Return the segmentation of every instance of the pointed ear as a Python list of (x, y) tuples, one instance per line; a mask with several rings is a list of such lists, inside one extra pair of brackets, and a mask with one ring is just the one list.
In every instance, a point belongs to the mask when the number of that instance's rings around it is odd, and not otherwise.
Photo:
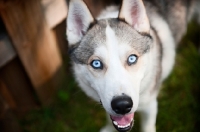
[(86, 33), (89, 26), (93, 21), (94, 23), (94, 19), (91, 14), (88, 8), (85, 3), (81, 0), (71, 0), (69, 4), (68, 16), (67, 17), (67, 27), (66, 32), (67, 30), (67, 36), (69, 44), (70, 45), (72, 45), (80, 41), (84, 34)]
[(119, 13), (119, 18), (124, 20), (129, 24), (136, 30), (139, 32), (144, 33), (148, 33), (149, 35), (150, 27), (149, 20), (148, 20), (145, 8), (143, 3), (142, 0), (123, 0), (120, 12)]

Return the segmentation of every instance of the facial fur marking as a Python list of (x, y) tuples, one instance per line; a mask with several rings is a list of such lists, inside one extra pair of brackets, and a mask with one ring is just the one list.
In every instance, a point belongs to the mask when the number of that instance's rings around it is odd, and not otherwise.
[(125, 43), (125, 42), (136, 50), (137, 50), (140, 55), (144, 54), (148, 52), (151, 46), (153, 40), (151, 36), (147, 34), (142, 34), (142, 33), (137, 31), (132, 27), (125, 22), (124, 22), (119, 19), (109, 19), (108, 21), (111, 28), (115, 33), (116, 37), (117, 38), (118, 38), (119, 43)]
[(116, 36), (114, 30), (109, 26), (111, 25), (107, 24), (106, 31), (106, 37), (107, 47), (108, 47), (110, 52), (114, 51), (118, 51), (117, 50), (116, 47), (117, 49), (117, 44), (118, 44)]
[[(109, 25), (107, 25), (106, 30), (106, 40), (107, 38), (108, 42), (111, 42), (114, 37), (114, 41), (116, 38), (115, 33), (114, 32)], [(108, 24), (108, 23), (107, 22), (107, 24)]]

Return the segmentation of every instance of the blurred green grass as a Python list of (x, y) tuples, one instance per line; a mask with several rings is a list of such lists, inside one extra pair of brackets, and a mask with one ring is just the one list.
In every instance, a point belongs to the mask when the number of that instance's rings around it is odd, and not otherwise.
[[(196, 45), (200, 43), (200, 27), (195, 22), (189, 23), (189, 29), (186, 36), (181, 40), (180, 46), (177, 50), (176, 64), (172, 73), (162, 86), (162, 90), (158, 98), (159, 102), (159, 110), (157, 119), (157, 123), (156, 127), (158, 132), (197, 132), (199, 128), (200, 124), (200, 57), (200, 53), (199, 53)], [(69, 61), (68, 57), (64, 57), (64, 60), (66, 68), (65, 70), (67, 77), (63, 79), (63, 82), (55, 98), (55, 102), (49, 106), (34, 110), (28, 113), (24, 118), (20, 120), (20, 124), (25, 132), (93, 132), (97, 132), (106, 122), (105, 114), (104, 110), (102, 106), (88, 98), (78, 87), (71, 73)], [(135, 126), (132, 131), (136, 132), (139, 131), (139, 119), (136, 113)]]

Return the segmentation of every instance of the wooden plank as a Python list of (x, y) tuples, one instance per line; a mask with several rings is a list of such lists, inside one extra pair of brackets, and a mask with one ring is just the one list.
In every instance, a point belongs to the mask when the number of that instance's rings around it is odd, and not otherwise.
[(92, 14), (94, 17), (98, 16), (100, 12), (103, 8), (105, 6), (105, 2), (104, 1), (106, 0), (84, 0), (86, 3), (88, 7), (92, 13)]
[(6, 34), (1, 34), (0, 32), (0, 67), (4, 66), (6, 64), (10, 61), (16, 56), (16, 52), (13, 47), (10, 41), (10, 40)]
[(99, 15), (100, 11), (102, 11), (106, 6), (118, 4), (120, 3), (120, 0), (84, 0), (92, 13), (93, 16), (96, 17)]
[(16, 58), (0, 69), (0, 79), (1, 83), (0, 88), (0, 92), (2, 96), (6, 101), (9, 104), (10, 108), (14, 109), (19, 112), (23, 112), (37, 107), (39, 103), (37, 102), (37, 98), (35, 98), (35, 93), (33, 90), (32, 84), (28, 78), (20, 61), (19, 58)]
[[(42, 103), (47, 104), (50, 100), (55, 91), (56, 83), (52, 79), (58, 72), (62, 64), (61, 58), (56, 43), (55, 37), (53, 33), (46, 23), (42, 8), (39, 0), (22, 0), (18, 1), (18, 0), (13, 1), (11, 0), (7, 0), (7, 2), (4, 6), (0, 5), (0, 12), (2, 19), (11, 38), (19, 56), (32, 83)], [(47, 82), (51, 82), (50, 84)]]
[(8, 86), (7, 88), (5, 84), (2, 80), (0, 76), (0, 96), (3, 98), (5, 98), (3, 99), (7, 101), (10, 108), (15, 109), (17, 108), (16, 102), (12, 96), (8, 89)]
[(7, 63), (11, 60), (16, 56), (16, 52), (13, 47), (9, 38), (7, 35), (4, 25), (0, 17), (0, 67), (1, 67)]
[(8, 104), (6, 103), (4, 99), (0, 96), (0, 131), (3, 132), (22, 132), (22, 131), (16, 118), (12, 112), (9, 108)]
[(41, 1), (42, 5), (43, 9), (44, 9), (45, 17), (49, 26), (51, 27), (49, 28), (52, 28), (59, 24), (60, 23), (65, 19), (66, 19), (67, 13), (67, 4), (65, 0), (43, 0)]
[(54, 32), (56, 36), (58, 45), (60, 50), (62, 54), (62, 55), (67, 56), (68, 54), (68, 44), (66, 38), (66, 34), (65, 36), (66, 32), (66, 21), (65, 20), (63, 21), (58, 25), (54, 28), (53, 29)]

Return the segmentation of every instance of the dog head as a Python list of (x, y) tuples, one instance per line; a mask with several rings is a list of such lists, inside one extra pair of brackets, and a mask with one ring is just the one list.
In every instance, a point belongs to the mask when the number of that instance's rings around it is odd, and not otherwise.
[(79, 83), (81, 88), (85, 91), (87, 95), (98, 101), (101, 101), (103, 106), (111, 118), (116, 129), (120, 131), (126, 131), (131, 129), (133, 122), (134, 113), (137, 109), (139, 102), (139, 93), (141, 84), (146, 72), (146, 68), (149, 64), (148, 52), (152, 43), (152, 39), (149, 33), (150, 28), (145, 9), (141, 0), (124, 0), (123, 2), (117, 18), (113, 18), (98, 20), (98, 21), (94, 19), (84, 2), (80, 0), (73, 0), (70, 2), (67, 21), (67, 34), (70, 51), (70, 55), (72, 59), (76, 78)]

